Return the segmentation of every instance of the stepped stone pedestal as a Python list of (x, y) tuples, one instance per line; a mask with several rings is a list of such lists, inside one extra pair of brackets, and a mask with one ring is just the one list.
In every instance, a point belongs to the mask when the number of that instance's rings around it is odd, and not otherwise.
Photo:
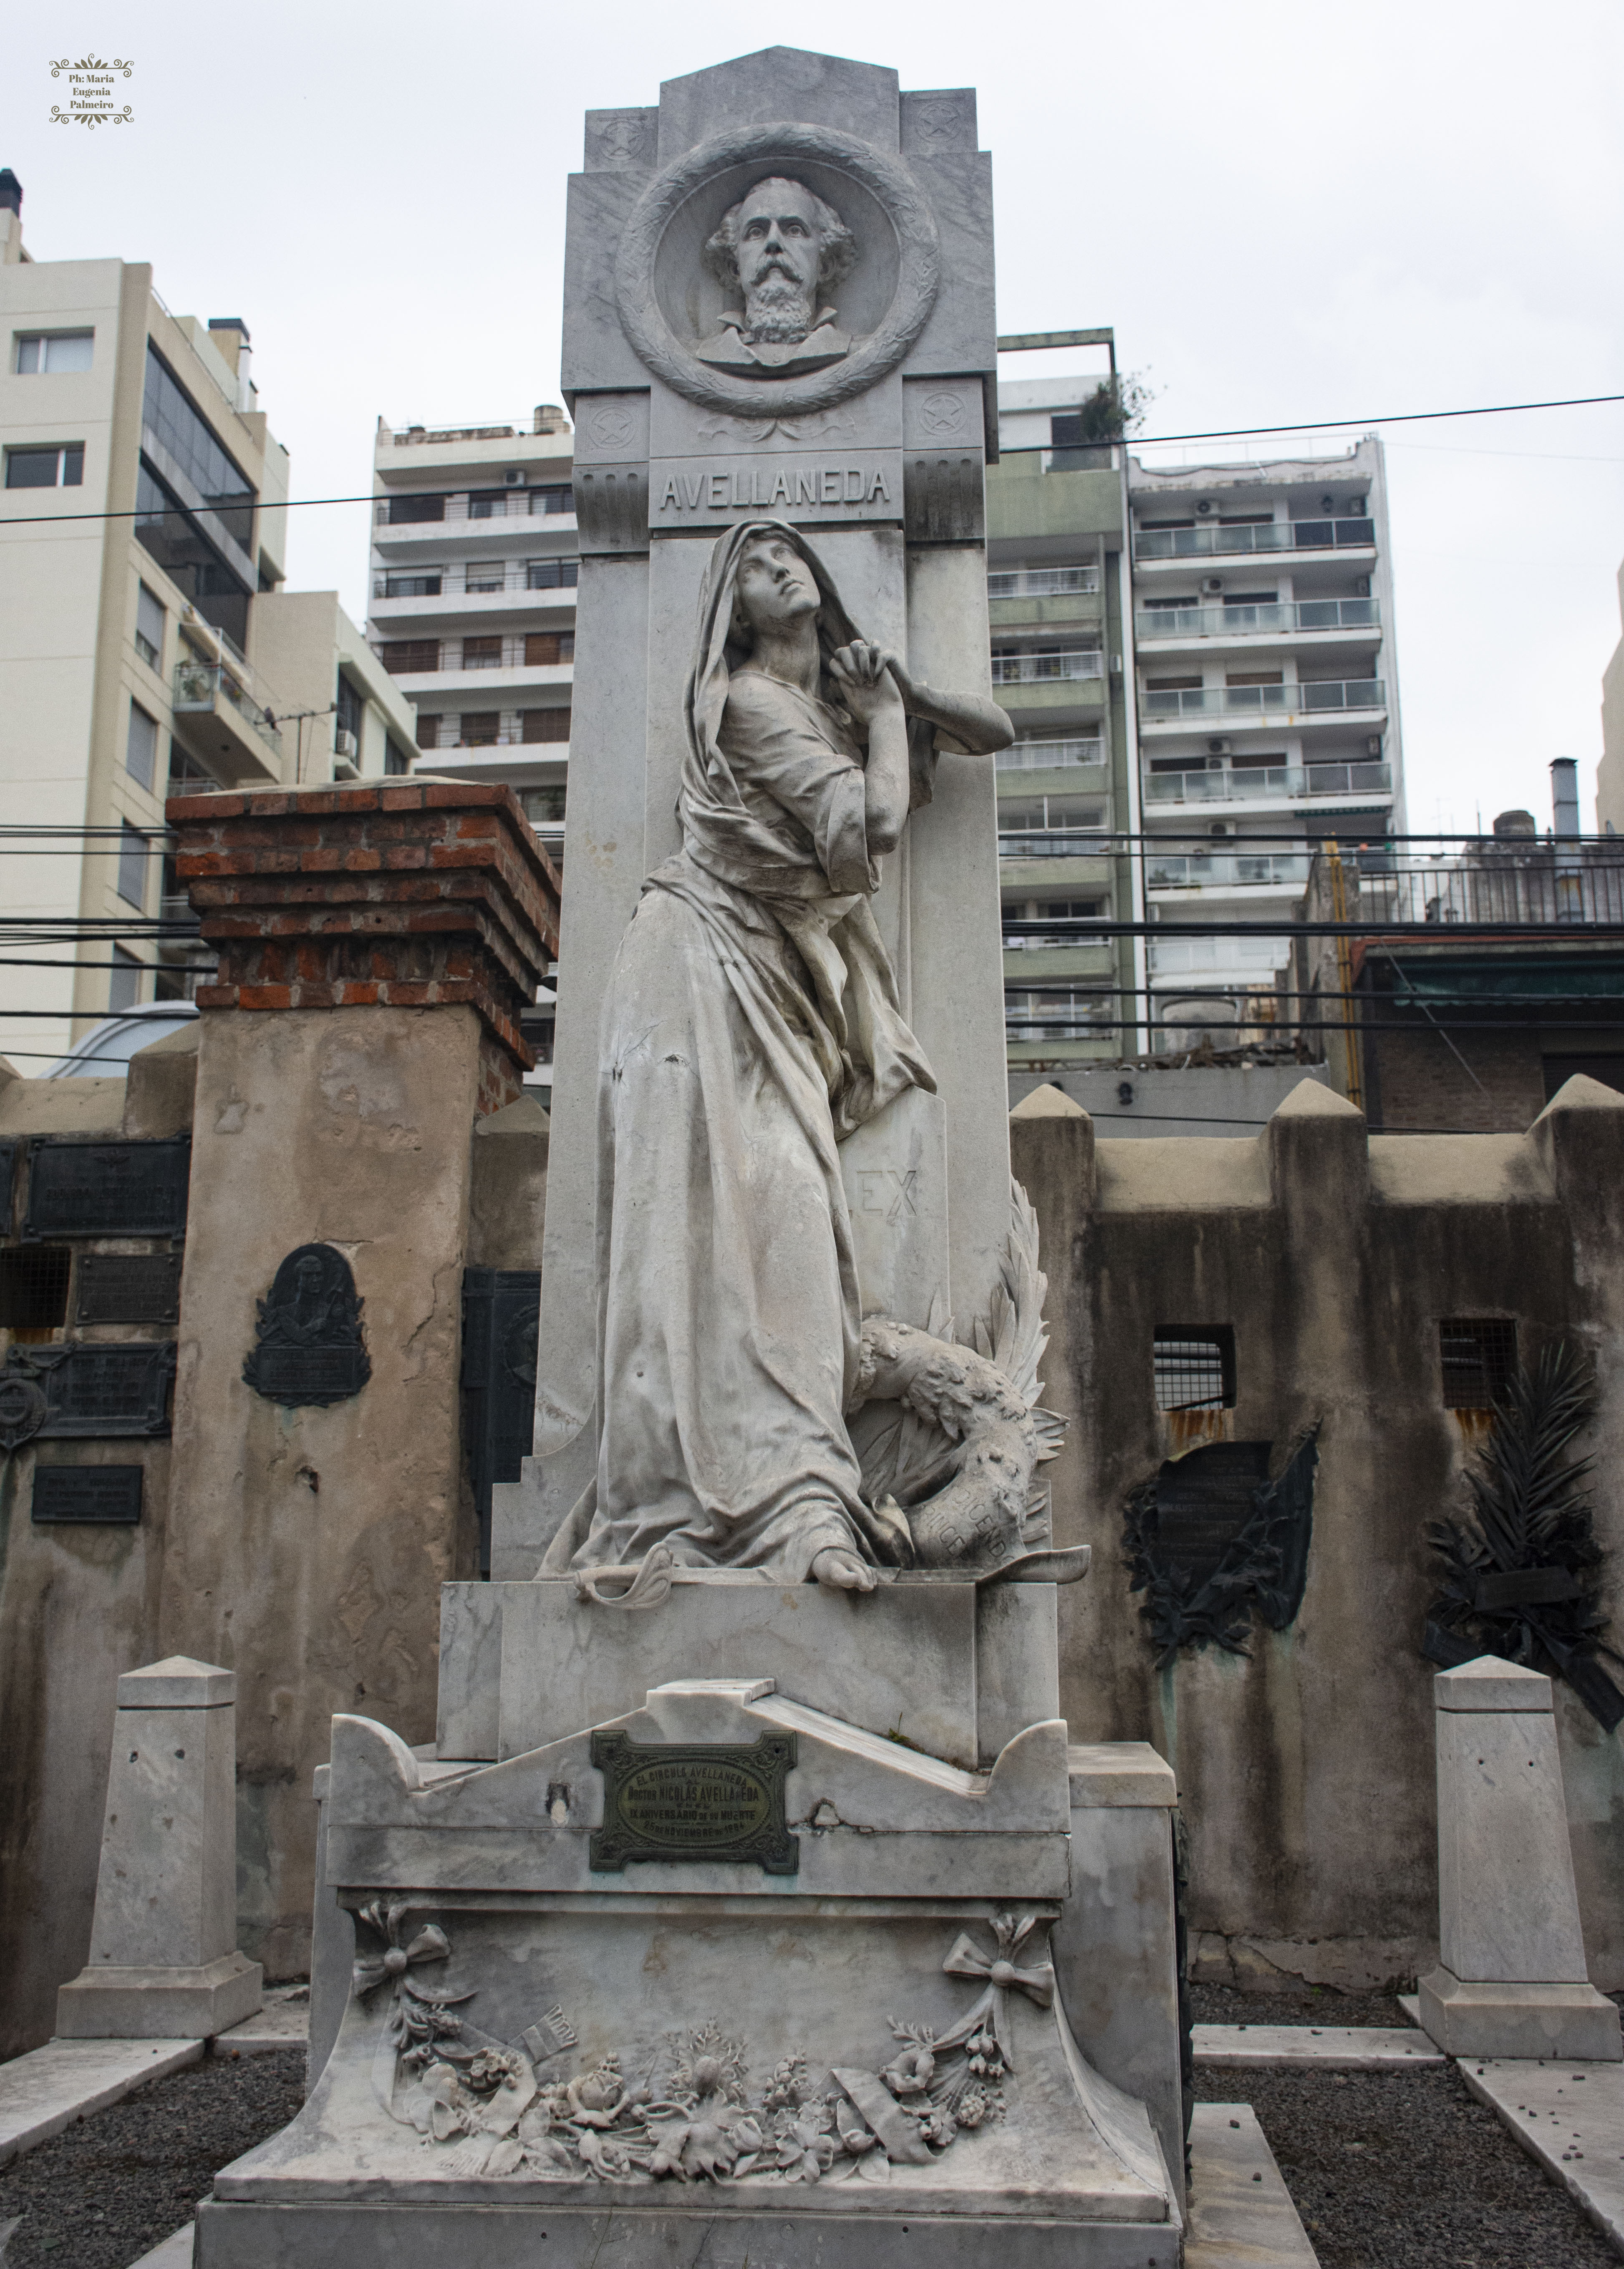
[(173, 1657), (121, 1677), (89, 1962), (79, 1976), (58, 1992), (57, 2034), (64, 2037), (181, 2039), (218, 2034), (261, 2008), (262, 1969), (236, 1948), (234, 1674), (185, 1657)]
[(1449, 2054), (1473, 2058), (1620, 2059), (1620, 2011), (1587, 1981), (1549, 1677), (1489, 1656), (1441, 1673), (1435, 1680), (1437, 1753), (1441, 1966), (1419, 1984), (1420, 2016), (1425, 2029)]

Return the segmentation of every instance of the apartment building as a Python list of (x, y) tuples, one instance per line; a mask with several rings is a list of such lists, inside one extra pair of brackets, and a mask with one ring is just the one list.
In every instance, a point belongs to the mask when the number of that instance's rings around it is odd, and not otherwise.
[(1152, 938), (1148, 965), (1153, 1045), (1177, 1046), (1247, 1022), (1249, 996), (1272, 989), (1288, 954), (1286, 936), (1177, 936), (1181, 927), (1285, 916), (1304, 892), (1312, 851), (1324, 842), (1363, 843), (1404, 827), (1402, 756), (1384, 459), (1380, 440), (1369, 435), (1346, 455), (1270, 462), (1155, 469), (1129, 455), (1126, 484), (1132, 541), (1132, 648), (1144, 831), (1142, 891), (1149, 919), (1168, 934)]
[(269, 431), (251, 373), (249, 332), (240, 319), (173, 316), (155, 291), (151, 266), (107, 260), (35, 262), (23, 245), (20, 184), (0, 174), (0, 795), (5, 842), (4, 901), (28, 957), (5, 972), (0, 1051), (36, 1073), (109, 1011), (189, 994), (197, 971), (184, 900), (165, 886), (163, 802), (173, 791), (323, 781), (407, 766), (414, 733), (413, 712), (329, 594), (284, 593), (288, 453)]
[(454, 778), (499, 781), (513, 787), (556, 860), (562, 854), (579, 560), (572, 488), (572, 433), (561, 409), (538, 406), (528, 431), (512, 425), (395, 430), (380, 420), (376, 439), (370, 635), (382, 665), (417, 704), (419, 767)]
[[(1102, 919), (1136, 917), (1138, 874), (1126, 841), (1140, 826), (1128, 598), (1126, 486), (1122, 447), (1084, 444), (1082, 406), (1099, 381), (1085, 375), (1000, 384), (1000, 462), (987, 472), (986, 491), (993, 693), (1015, 721), (1017, 739), (997, 760), (1008, 1060), (1015, 1092), (1067, 1067), (1114, 1057), (1133, 1043), (1135, 988), (1143, 986), (1141, 944), (1100, 933)], [(1089, 335), (1109, 347), (1110, 332)]]

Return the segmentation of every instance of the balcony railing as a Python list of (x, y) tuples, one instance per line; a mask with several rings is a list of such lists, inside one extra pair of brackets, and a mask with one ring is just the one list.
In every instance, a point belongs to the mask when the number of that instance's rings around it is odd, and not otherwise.
[(1002, 943), (1004, 950), (1052, 950), (1073, 948), (1081, 944), (1096, 945), (1109, 942), (1099, 935), (1098, 923), (1109, 918), (1109, 905), (1103, 903), (1099, 913), (1093, 915), (1006, 919), (1002, 925)]
[(1145, 803), (1218, 802), (1272, 797), (1310, 797), (1329, 795), (1391, 793), (1391, 766), (1378, 761), (1293, 766), (1242, 766), (1149, 773), (1143, 783)]
[(1095, 680), (1104, 676), (1104, 656), (1099, 650), (1045, 650), (1032, 653), (993, 654), (992, 661), (992, 682), (996, 685)]
[(1102, 857), (1111, 848), (1111, 839), (1103, 826), (1097, 829), (1062, 828), (1000, 831), (999, 838), (999, 856), (1005, 859)]
[(1310, 521), (1274, 521), (1248, 526), (1199, 525), (1185, 528), (1140, 529), (1134, 533), (1133, 548), (1135, 560), (1208, 557), (1259, 552), (1375, 547), (1374, 521), (1369, 518), (1332, 518)]
[(1305, 632), (1375, 627), (1379, 624), (1378, 602), (1367, 596), (1288, 602), (1149, 607), (1137, 613), (1136, 626), (1141, 639), (1194, 634), (1203, 637), (1239, 633)]
[[(1421, 859), (1385, 847), (1355, 855), (1343, 863), (1343, 890), (1347, 918), (1363, 923), (1506, 926), (1624, 922), (1624, 847), (1613, 839), (1566, 839), (1557, 843), (1532, 838), (1472, 839), (1459, 854)], [(1310, 920), (1337, 918), (1329, 863), (1319, 856), (1304, 911)]]
[(1096, 564), (997, 571), (988, 574), (988, 595), (991, 600), (1097, 593), (1100, 588), (1100, 571)]
[(282, 751), (281, 735), (260, 704), (251, 696), (240, 676), (225, 664), (189, 656), (180, 660), (174, 673), (173, 707), (178, 713), (215, 713), (222, 700), (235, 711), (280, 761)]
[(573, 514), (574, 504), (572, 484), (565, 483), (484, 491), (438, 492), (398, 492), (377, 503), (374, 514), (375, 525), (397, 528), (427, 525)]
[(1103, 742), (1099, 735), (1047, 739), (1019, 740), (996, 754), (995, 765), (999, 772), (1102, 765), (1104, 762)]
[(468, 564), (441, 569), (379, 573), (373, 578), (373, 599), (477, 596), (507, 593), (575, 589), (579, 580), (579, 558)]
[(1225, 854), (1158, 856), (1147, 861), (1146, 883), (1148, 889), (1207, 888), (1306, 883), (1309, 868), (1307, 854)]
[(1346, 681), (1295, 681), (1284, 684), (1146, 691), (1140, 698), (1143, 711), (1148, 719), (1266, 712), (1300, 714), (1384, 709), (1385, 683), (1377, 678)]
[(1162, 937), (1150, 942), (1148, 957), (1151, 975), (1177, 975), (1222, 971), (1257, 972), (1276, 969), (1286, 962), (1291, 947), (1288, 937), (1194, 938)]

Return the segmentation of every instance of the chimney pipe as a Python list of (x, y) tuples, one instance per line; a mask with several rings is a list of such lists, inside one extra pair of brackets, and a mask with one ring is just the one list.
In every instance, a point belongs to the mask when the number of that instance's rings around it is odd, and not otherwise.
[(1566, 757), (1551, 761), (1554, 832), (1557, 839), (1576, 838), (1582, 833), (1578, 801), (1576, 761)]

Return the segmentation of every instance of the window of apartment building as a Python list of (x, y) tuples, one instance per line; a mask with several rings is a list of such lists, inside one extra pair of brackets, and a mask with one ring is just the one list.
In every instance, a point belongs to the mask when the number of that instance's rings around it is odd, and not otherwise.
[(576, 588), (579, 581), (579, 561), (577, 558), (562, 559), (532, 560), (527, 563), (527, 588), (533, 590)]
[(521, 737), (524, 743), (565, 743), (570, 738), (571, 709), (565, 706), (528, 709), (521, 713)]
[(130, 705), (126, 745), (125, 765), (129, 776), (144, 790), (151, 792), (156, 779), (159, 729), (157, 721), (143, 708), (132, 701)]
[(1233, 1407), (1236, 1401), (1236, 1349), (1233, 1327), (1224, 1326), (1156, 1326), (1153, 1342), (1153, 1369), (1156, 1408), (1165, 1412)]
[(524, 790), (520, 798), (527, 817), (534, 823), (561, 823), (565, 816), (567, 789), (564, 783)]
[(114, 968), (110, 975), (108, 1005), (110, 1014), (121, 1014), (139, 1005), (144, 966), (138, 958), (115, 944), (113, 949)]
[(1006, 1038), (1015, 1041), (1043, 1041), (1091, 1037), (1110, 1016), (1111, 1004), (1108, 995), (1076, 988), (1049, 987), (1039, 990), (1011, 990), (1005, 994)]
[[(135, 535), (144, 549), (169, 575), (207, 622), (225, 634), (240, 654), (247, 646), (249, 587), (229, 565), (205, 532), (203, 522), (157, 473), (144, 455), (138, 466)], [(243, 516), (226, 513), (219, 517), (227, 527)]]
[(1439, 1323), (1439, 1342), (1443, 1406), (1447, 1408), (1490, 1408), (1510, 1384), (1517, 1365), (1517, 1326), (1512, 1319), (1447, 1319)]
[(195, 490), (196, 503), (218, 513), (228, 534), (250, 555), (253, 548), (253, 515), (256, 497), (253, 486), (190, 399), (166, 362), (149, 341), (143, 409), (144, 434), (171, 459), (178, 473)]
[(1226, 673), (1225, 684), (1227, 687), (1259, 687), (1278, 686), (1283, 684), (1283, 672), (1278, 669), (1272, 671), (1247, 671)]
[(574, 634), (571, 632), (527, 633), (524, 643), (524, 661), (528, 668), (556, 666), (572, 661), (574, 652)]
[(82, 442), (43, 447), (9, 447), (5, 453), (5, 485), (7, 489), (31, 489), (82, 485), (85, 448)]
[(506, 588), (506, 562), (498, 561), (469, 561), (464, 567), (464, 590), (470, 595), (500, 593)]
[(141, 659), (155, 670), (161, 670), (166, 616), (166, 610), (144, 583), (138, 583), (135, 644)]
[(390, 525), (409, 525), (443, 521), (446, 516), (447, 498), (443, 493), (394, 495), (388, 500), (388, 520)]
[(435, 639), (387, 641), (380, 648), (380, 658), (386, 670), (392, 674), (417, 674), (437, 672), (439, 668), (439, 642)]
[(469, 491), (468, 509), (469, 520), (480, 520), (505, 514), (506, 510), (506, 491), (503, 489)]
[(1041, 916), (1047, 919), (1099, 919), (1104, 917), (1107, 910), (1107, 901), (1102, 897), (1073, 898), (1039, 902)]
[(501, 712), (464, 713), (460, 716), (459, 745), (469, 748), (491, 747), (498, 745), (500, 738)]
[(116, 890), (120, 898), (137, 909), (144, 909), (145, 904), (149, 849), (147, 839), (140, 831), (125, 823), (122, 827), (117, 857)]
[(392, 735), (387, 739), (384, 770), (387, 776), (401, 776), (410, 772), (410, 762), (408, 755)]
[(1201, 689), (1203, 683), (1202, 676), (1199, 673), (1174, 676), (1147, 676), (1146, 686), (1148, 691), (1178, 691)]
[(166, 794), (171, 795), (208, 793), (218, 787), (219, 784), (211, 772), (194, 757), (182, 750), (172, 735), (166, 787)]
[(1226, 591), (1222, 597), (1222, 604), (1226, 607), (1271, 605), (1278, 603), (1278, 588), (1252, 591)]
[(463, 637), (461, 643), (461, 666), (465, 670), (499, 668), (502, 663), (503, 639), (499, 634)]
[(89, 371), (92, 363), (93, 330), (87, 330), (51, 334), (18, 334), (16, 341), (15, 370), (20, 374)]
[(347, 753), (352, 758), (358, 757), (365, 703), (364, 696), (340, 668), (336, 678), (335, 703), (336, 730), (351, 737)]
[(410, 574), (387, 574), (380, 595), (389, 598), (438, 596), (442, 594), (443, 574), (441, 570)]
[(543, 485), (531, 488), (529, 491), (529, 511), (532, 515), (543, 514), (572, 514), (574, 507), (572, 487), (568, 484)]
[(1219, 514), (1218, 524), (1225, 527), (1271, 525), (1274, 517), (1271, 510), (1231, 514)]
[(418, 749), (431, 750), (439, 746), (441, 717), (439, 713), (425, 713), (419, 712), (416, 727), (416, 739)]
[(1140, 532), (1192, 528), (1196, 523), (1192, 516), (1181, 518), (1149, 520), (1141, 518), (1137, 524)]

